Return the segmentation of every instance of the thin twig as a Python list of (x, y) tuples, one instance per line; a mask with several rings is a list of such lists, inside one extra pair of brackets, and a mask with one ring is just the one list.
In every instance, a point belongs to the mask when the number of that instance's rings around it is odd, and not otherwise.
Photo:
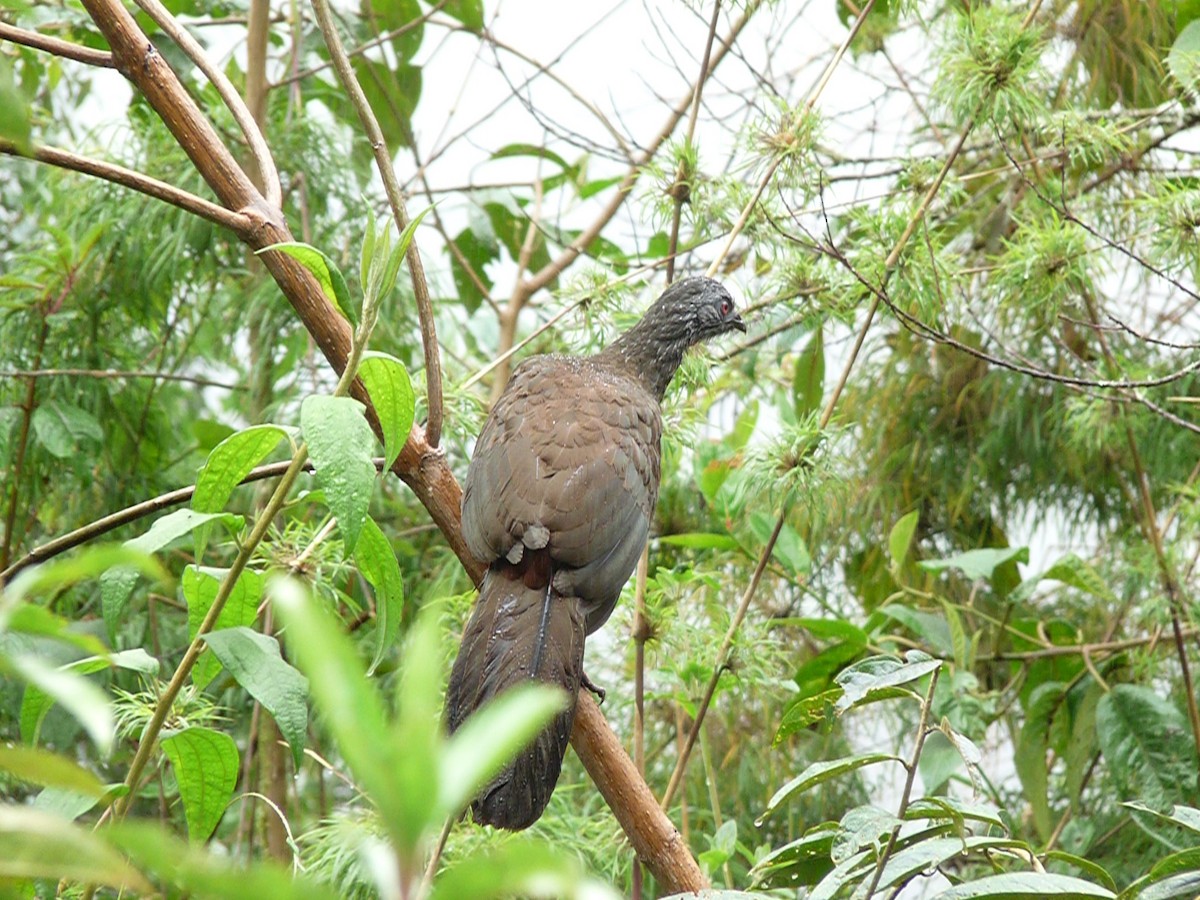
[(90, 48), (5, 23), (0, 21), (0, 40), (7, 40), (17, 44), (48, 52), (56, 56), (99, 67), (114, 68), (115, 64), (111, 53)]
[(664, 809), (668, 808), (681, 781), (689, 758), (722, 674), (727, 666), (734, 639), (747, 612), (786, 520), (786, 509), (780, 513), (769, 538), (760, 555), (754, 571), (720, 647), (706, 691), (699, 705), (674, 770), (660, 804)]
[(265, 186), (265, 198), (270, 206), (277, 209), (281, 207), (282, 193), (279, 175), (272, 155), (257, 123), (242, 98), (222, 70), (213, 63), (200, 45), (159, 0), (134, 0), (137, 4), (179, 47), (183, 52), (201, 71), (214, 87), (241, 130)]
[[(174, 186), (122, 166), (86, 157), (56, 148), (41, 146), (34, 149), (32, 159), (61, 168), (79, 172), (134, 190), (170, 204), (241, 235), (250, 227), (250, 220), (241, 213), (234, 212)], [(20, 157), (15, 145), (0, 138), (0, 153)]]
[[(369, 141), (398, 230), (402, 232), (410, 222), (400, 185), (395, 175), (390, 154), (379, 124), (354, 73), (334, 23), (328, 0), (312, 0), (312, 6), (339, 80), (350, 98)], [(421, 332), (425, 366), (427, 404), (426, 441), (434, 450), (439, 446), (443, 422), (443, 397), (441, 364), (431, 299), (417, 243), (415, 239), (408, 246), (407, 260)]]
[(55, 368), (50, 369), (16, 370), (0, 370), (0, 378), (34, 378), (67, 376), (72, 377), (83, 377), (101, 379), (127, 379), (142, 378), (187, 383), (207, 387), (213, 387), (233, 391), (246, 391), (246, 387), (242, 385), (226, 383), (200, 377), (154, 371), (123, 371), (108, 369)]
[(892, 828), (888, 842), (876, 863), (876, 867), (869, 887), (863, 896), (871, 898), (878, 884), (882, 873), (896, 846), (901, 826), (908, 808), (921, 754), (928, 730), (928, 723), (940, 668), (935, 668), (931, 675), (929, 688), (922, 704), (917, 734), (912, 755), (906, 766), (906, 779), (896, 816), (897, 824)]

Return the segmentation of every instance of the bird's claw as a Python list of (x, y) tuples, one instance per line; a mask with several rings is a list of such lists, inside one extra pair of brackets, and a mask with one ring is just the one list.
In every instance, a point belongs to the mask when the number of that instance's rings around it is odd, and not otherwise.
[(606, 697), (606, 691), (593, 683), (584, 672), (581, 677), (581, 685), (596, 696), (598, 704), (602, 705)]

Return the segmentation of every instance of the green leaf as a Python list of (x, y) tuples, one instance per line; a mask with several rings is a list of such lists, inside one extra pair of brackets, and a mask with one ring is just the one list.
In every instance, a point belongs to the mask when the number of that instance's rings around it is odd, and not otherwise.
[(755, 877), (755, 884), (763, 883), (766, 887), (785, 887), (794, 891), (797, 887), (814, 885), (834, 867), (830, 857), (833, 844), (839, 829), (829, 825), (818, 825), (800, 838), (774, 850), (757, 862), (752, 871)]
[[(124, 546), (146, 554), (159, 551), (206, 523), (219, 521), (231, 531), (235, 531), (243, 521), (242, 517), (226, 513), (203, 513), (190, 509), (181, 509), (161, 517), (153, 523), (147, 532), (126, 542)], [(100, 580), (103, 616), (110, 635), (115, 635), (117, 626), (122, 618), (137, 579), (137, 572), (126, 567), (118, 567), (104, 573)]]
[(802, 420), (811, 413), (821, 408), (824, 392), (825, 362), (823, 330), (818, 327), (809, 343), (797, 359), (793, 379), (792, 388), (793, 404), (797, 420)]
[(123, 858), (122, 854), (109, 846), (89, 828), (81, 828), (56, 815), (28, 807), (0, 805), (0, 879), (46, 879), (50, 881), (63, 880), (108, 886), (123, 891), (128, 890), (140, 895), (152, 895), (154, 890), (144, 877)]
[(1197, 77), (1200, 72), (1200, 21), (1194, 21), (1188, 23), (1176, 37), (1166, 58), (1166, 64), (1172, 75), (1183, 87), (1195, 90)]
[(25, 156), (31, 156), (33, 151), (30, 106), (28, 99), (18, 87), (13, 76), (12, 62), (8, 56), (0, 56), (0, 139), (6, 140), (14, 144), (18, 153)]
[(942, 656), (952, 656), (955, 650), (953, 637), (949, 623), (946, 617), (944, 608), (938, 612), (913, 609), (903, 604), (891, 603), (880, 608), (878, 612), (897, 621), (922, 640), (927, 647)]
[[(188, 610), (188, 623), (189, 639), (194, 640), (217, 595), (228, 570), (187, 566), (184, 571), (181, 586)], [(263, 598), (263, 575), (246, 568), (238, 578), (214, 624), (213, 631), (252, 625), (257, 618), (258, 607)], [(192, 672), (193, 683), (199, 688), (205, 688), (221, 670), (221, 661), (212, 654), (204, 654), (197, 662)]]
[(397, 756), (394, 774), (395, 788), (407, 801), (390, 823), (401, 858), (413, 858), (419, 851), (421, 836), (441, 824), (440, 798), (446, 795), (441, 782), (441, 737), (438, 713), (442, 690), (441, 653), (436, 613), (430, 605), (410, 628), (402, 652), (403, 666), (399, 679), (397, 716), (389, 739), (392, 746), (405, 748)]
[(833, 688), (814, 695), (803, 697), (789, 706), (782, 719), (772, 742), (772, 746), (776, 747), (793, 734), (827, 718), (831, 717), (836, 704), (843, 695), (841, 688)]
[(877, 656), (860, 662), (842, 671), (836, 679), (845, 694), (836, 706), (840, 713), (881, 692), (902, 686), (930, 674), (941, 666), (941, 661), (930, 657), (918, 651), (909, 651), (904, 662), (893, 657)]
[(239, 773), (239, 754), (233, 738), (222, 732), (198, 726), (194, 726), (162, 738), (160, 745), (173, 767), (184, 808), (190, 841), (204, 843), (214, 831), (232, 797)]
[(338, 312), (353, 324), (357, 324), (357, 311), (354, 306), (344, 277), (334, 262), (326, 254), (305, 242), (279, 242), (256, 251), (260, 255), (269, 251), (278, 251), (294, 258), (314, 276), (326, 297)]
[(992, 578), (995, 569), (1007, 562), (1013, 561), (1029, 563), (1029, 552), (1026, 546), (1016, 548), (985, 548), (967, 551), (947, 558), (935, 560), (922, 560), (917, 564), (924, 570), (937, 573), (952, 568), (960, 571), (969, 579)]
[(358, 372), (378, 417), (384, 438), (385, 454), (385, 470), (390, 469), (408, 438), (413, 425), (415, 406), (415, 398), (409, 375), (399, 360), (389, 355), (368, 350), (363, 356)]
[[(373, 271), (373, 266), (377, 236), (376, 229), (376, 218), (372, 204), (368, 202), (364, 204), (367, 221), (364, 233), (364, 241), (361, 253), (359, 270), (360, 278), (360, 287), (364, 297), (370, 295), (370, 276)], [(391, 234), (385, 230), (384, 235)]]
[(301, 420), (304, 437), (315, 468), (317, 481), (324, 490), (329, 507), (337, 518), (346, 552), (352, 554), (367, 513), (376, 473), (371, 454), (374, 437), (364, 417), (362, 404), (350, 398), (313, 395), (306, 398), (301, 405)]
[(691, 549), (710, 549), (726, 551), (737, 550), (740, 546), (733, 536), (711, 533), (685, 533), (683, 534), (665, 535), (658, 537), (659, 543)]
[(22, 737), (27, 743), (36, 743), (41, 722), (46, 713), (55, 702), (59, 703), (84, 727), (102, 755), (110, 753), (115, 733), (113, 714), (106, 694), (70, 667), (55, 668), (32, 656), (18, 655), (0, 658), (0, 671), (8, 671), (27, 683), (20, 715), (20, 726)]
[(445, 14), (461, 22), (464, 27), (471, 32), (478, 33), (482, 30), (484, 22), (483, 4), (481, 0), (450, 0), (442, 8)]
[(376, 645), (374, 655), (367, 674), (372, 674), (394, 642), (399, 631), (404, 597), (403, 581), (396, 556), (389, 542), (377, 524), (369, 515), (365, 520), (355, 551), (355, 561), (361, 574), (375, 590)]
[(1177, 799), (1183, 799), (1186, 784), (1195, 785), (1195, 749), (1183, 716), (1176, 707), (1154, 690), (1139, 685), (1117, 684), (1099, 701), (1096, 716), (1097, 733), (1101, 750), (1121, 794), (1129, 798), (1137, 798), (1153, 809), (1164, 809)]
[(430, 900), (488, 900), (523, 896), (595, 898), (599, 900), (616, 900), (617, 895), (585, 879), (577, 860), (570, 855), (540, 842), (521, 836), (491, 850), (463, 855), (462, 860), (440, 875), (434, 884)]
[(103, 440), (103, 430), (93, 415), (76, 406), (57, 400), (51, 400), (35, 408), (31, 420), (31, 427), (39, 443), (56, 458), (65, 459), (73, 457), (79, 449), (79, 444), (84, 441), (97, 443)]
[(1054, 827), (1049, 796), (1049, 768), (1045, 765), (1050, 743), (1050, 724), (1056, 713), (1061, 709), (1067, 686), (1057, 682), (1049, 682), (1035, 687), (1026, 705), (1024, 726), (1016, 743), (1014, 762), (1033, 816), (1033, 823), (1043, 841), (1048, 839)]
[(817, 762), (810, 765), (800, 774), (778, 789), (768, 802), (766, 809), (755, 821), (760, 827), (765, 819), (783, 804), (794, 796), (842, 775), (879, 762), (890, 761), (903, 762), (900, 758), (892, 754), (874, 752), (853, 755), (837, 759)]
[[(271, 582), (269, 590), (274, 608), (284, 626), (289, 655), (308, 678), (312, 700), (339, 747), (356, 780), (380, 810), (386, 827), (397, 835), (397, 823), (406, 817), (405, 809), (411, 799), (400, 792), (396, 772), (399, 757), (408, 751), (387, 729), (383, 705), (340, 622), (297, 581), (279, 577)], [(431, 768), (426, 770), (423, 792), (429, 804), (437, 794)], [(432, 732), (438, 727), (435, 715), (425, 726)]]
[(889, 535), (889, 550), (893, 573), (897, 572), (907, 558), (911, 547), (912, 540), (919, 518), (919, 510), (914, 510), (901, 517), (893, 526)]
[(1090, 564), (1073, 554), (1069, 554), (1058, 561), (1041, 575), (1041, 579), (1053, 579), (1069, 585), (1094, 596), (1108, 603), (1117, 604), (1118, 600), (1100, 574)]
[(199, 470), (191, 505), (194, 510), (203, 513), (217, 513), (224, 507), (232, 493), (242, 480), (278, 446), (280, 440), (288, 436), (288, 431), (277, 425), (263, 424), (246, 428), (227, 437), (214, 447)]
[(100, 798), (106, 791), (106, 787), (95, 774), (66, 757), (34, 747), (4, 745), (0, 743), (0, 770), (19, 780), (43, 786), (65, 789), (93, 798)]
[(476, 793), (484, 786), (566, 706), (568, 699), (561, 689), (530, 682), (505, 692), (471, 715), (449, 739), (440, 757), (438, 815), (457, 816)]
[(53, 593), (83, 581), (97, 577), (115, 566), (126, 566), (156, 581), (169, 581), (169, 574), (151, 554), (122, 545), (101, 544), (83, 549), (77, 553), (24, 569), (4, 589), (4, 603), (0, 605), (0, 631), (5, 630), (20, 601), (26, 596)]
[(243, 688), (269, 712), (292, 750), (295, 768), (299, 768), (303, 756), (308, 720), (307, 710), (308, 680), (281, 657), (278, 641), (244, 626), (212, 632), (203, 638), (225, 668)]
[(988, 898), (997, 900), (1029, 898), (1063, 900), (1091, 900), (1095, 898), (1112, 898), (1116, 895), (1108, 889), (1074, 877), (1047, 873), (1013, 873), (989, 876), (952, 887), (936, 895), (934, 900), (973, 900), (977, 898)]
[(219, 898), (227, 900), (333, 900), (339, 895), (334, 889), (308, 880), (303, 874), (294, 873), (268, 860), (259, 860), (249, 866), (237, 864), (224, 855), (194, 844), (188, 846), (162, 827), (142, 822), (125, 821), (110, 824), (104, 832), (110, 843), (119, 848), (141, 869), (172, 888), (166, 896), (189, 895), (200, 898)]
[(392, 67), (381, 61), (373, 60), (364, 56), (357, 56), (352, 64), (371, 107), (377, 118), (389, 151), (393, 155), (401, 148), (411, 145), (411, 118), (422, 89), (422, 68), (402, 62)]

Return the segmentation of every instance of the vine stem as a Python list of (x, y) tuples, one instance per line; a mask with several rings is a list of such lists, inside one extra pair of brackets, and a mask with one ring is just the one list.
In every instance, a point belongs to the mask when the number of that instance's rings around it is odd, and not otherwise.
[[(382, 131), (351, 65), (334, 23), (328, 0), (312, 0), (312, 5), (338, 79), (347, 93), (370, 143), (398, 231), (402, 233), (410, 222), (403, 196)], [(430, 448), (439, 447), (443, 423), (443, 394), (440, 350), (437, 339), (432, 304), (421, 258), (414, 238), (407, 248), (407, 259), (421, 333), (426, 377), (427, 418), (424, 436)]]
[(665, 809), (669, 806), (680, 783), (689, 758), (711, 703), (720, 678), (726, 668), (734, 639), (747, 612), (750, 602), (755, 594), (786, 519), (786, 509), (780, 513), (769, 538), (760, 555), (754, 571), (724, 638), (703, 698), (694, 718), (678, 760), (660, 804)]
[(253, 553), (266, 534), (274, 517), (282, 507), (296, 479), (307, 460), (307, 448), (301, 444), (250, 534), (221, 583), (213, 602), (166, 688), (160, 696), (150, 720), (143, 732), (139, 745), (124, 782), (127, 792), (105, 811), (97, 824), (102, 824), (110, 813), (115, 820), (123, 817), (132, 803), (143, 774), (171, 708), (204, 647), (204, 636), (212, 630), (237, 581), (249, 562)]
[[(917, 735), (911, 759), (906, 766), (906, 779), (897, 815), (898, 819), (902, 820), (908, 808), (920, 757), (928, 731), (928, 724), (933, 697), (940, 672), (940, 667), (933, 670), (928, 690), (921, 707), (921, 713)], [(873, 895), (887, 862), (894, 851), (901, 825), (897, 823), (892, 829), (886, 846), (878, 861), (869, 887), (864, 896), (869, 898)]]

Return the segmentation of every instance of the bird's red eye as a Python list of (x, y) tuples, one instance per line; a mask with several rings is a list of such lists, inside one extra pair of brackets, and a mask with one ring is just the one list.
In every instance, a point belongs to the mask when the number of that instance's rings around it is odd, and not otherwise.
[(732, 308), (731, 302), (728, 300), (723, 300), (721, 303), (720, 309), (722, 316), (727, 316), (730, 312)]

